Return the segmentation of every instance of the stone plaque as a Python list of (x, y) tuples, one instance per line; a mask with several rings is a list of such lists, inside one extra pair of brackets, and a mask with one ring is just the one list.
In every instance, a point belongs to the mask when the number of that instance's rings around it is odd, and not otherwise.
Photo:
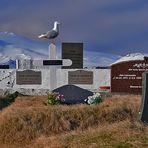
[(68, 84), (90, 84), (88, 85), (93, 84), (93, 72), (91, 71), (78, 70), (76, 71), (69, 71), (68, 74)]
[(84, 103), (84, 99), (88, 98), (88, 96), (92, 96), (93, 94), (93, 92), (87, 90), (74, 85), (65, 85), (63, 86), (62, 86), (54, 90), (53, 91), (53, 92), (57, 92), (64, 95), (65, 103), (68, 104), (75, 104)]
[(41, 77), (42, 79), (41, 75), (41, 71), (35, 71), (29, 70), (26, 70), (22, 71), (16, 71), (16, 84), (21, 85), (40, 85), (42, 82)]
[(148, 71), (148, 61), (146, 60), (136, 60), (134, 61), (128, 61), (115, 64), (111, 66), (111, 92), (128, 93), (134, 93), (139, 94), (137, 93), (142, 93), (142, 73), (146, 71)]
[(67, 68), (65, 69), (70, 68), (72, 69), (73, 68), (78, 68), (76, 69), (81, 68), (83, 68), (83, 43), (62, 43), (62, 59), (68, 59), (72, 60), (72, 65), (70, 66), (64, 66), (61, 68)]

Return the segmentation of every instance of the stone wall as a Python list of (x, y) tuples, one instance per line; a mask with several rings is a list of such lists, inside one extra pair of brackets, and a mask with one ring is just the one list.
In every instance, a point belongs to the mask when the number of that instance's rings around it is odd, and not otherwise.
[[(41, 85), (36, 85), (38, 84), (33, 85), (23, 84), (20, 85), (16, 84), (16, 72), (17, 70), (8, 69), (6, 70), (0, 70), (0, 88), (1, 90), (5, 90), (10, 89), (8, 90), (18, 91), (18, 90), (22, 92), (23, 90), (26, 94), (27, 91), (29, 94), (46, 94), (47, 91), (51, 91), (50, 82), (50, 71), (49, 69), (33, 70), (34, 71), (41, 71), (42, 82)], [(100, 86), (104, 85), (109, 86), (110, 86), (110, 69), (82, 69), (80, 70), (91, 71), (93, 72), (93, 84), (74, 84), (85, 89), (91, 90), (94, 91), (98, 91)], [(67, 85), (68, 83), (68, 72), (71, 71), (76, 71), (81, 69), (56, 69), (56, 73), (55, 76), (57, 80), (56, 84), (56, 88), (61, 87), (59, 86)], [(23, 70), (18, 70), (21, 71), (25, 71)], [(25, 91), (26, 89), (26, 93)]]

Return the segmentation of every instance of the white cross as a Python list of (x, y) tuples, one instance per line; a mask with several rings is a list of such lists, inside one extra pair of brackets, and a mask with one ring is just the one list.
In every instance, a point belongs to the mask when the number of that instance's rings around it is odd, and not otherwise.
[(49, 63), (51, 59), (52, 62), (54, 62), (56, 63), (50, 66), (50, 89), (52, 90), (56, 88), (57, 86), (57, 81), (56, 72), (58, 68), (61, 68), (61, 66), (68, 66), (72, 65), (72, 61), (69, 59), (62, 59), (61, 62), (62, 60), (62, 65), (60, 65), (60, 66), (56, 64), (57, 61), (60, 61), (58, 60), (56, 60), (56, 46), (54, 44), (50, 44), (49, 47)]

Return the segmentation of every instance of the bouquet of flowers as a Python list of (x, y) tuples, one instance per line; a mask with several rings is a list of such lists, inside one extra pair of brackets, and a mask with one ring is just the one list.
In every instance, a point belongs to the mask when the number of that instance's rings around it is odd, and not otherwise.
[(101, 102), (102, 102), (101, 94), (99, 93), (94, 93), (93, 96), (89, 96), (88, 98), (84, 100), (87, 104), (91, 105), (95, 105), (100, 103)]
[(65, 100), (64, 97), (64, 96), (65, 95), (54, 92), (52, 92), (48, 94), (47, 105), (54, 105), (63, 104)]

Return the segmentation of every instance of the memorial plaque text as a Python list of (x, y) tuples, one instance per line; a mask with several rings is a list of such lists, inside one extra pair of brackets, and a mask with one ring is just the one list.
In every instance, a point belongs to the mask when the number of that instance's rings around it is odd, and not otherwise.
[(16, 71), (16, 84), (21, 85), (40, 85), (42, 83), (41, 80), (42, 76), (41, 78), (41, 71), (34, 71), (30, 70), (27, 70), (23, 71)]
[(89, 84), (89, 85), (93, 84), (93, 72), (91, 71), (78, 70), (76, 71), (69, 71), (68, 74), (68, 84)]

